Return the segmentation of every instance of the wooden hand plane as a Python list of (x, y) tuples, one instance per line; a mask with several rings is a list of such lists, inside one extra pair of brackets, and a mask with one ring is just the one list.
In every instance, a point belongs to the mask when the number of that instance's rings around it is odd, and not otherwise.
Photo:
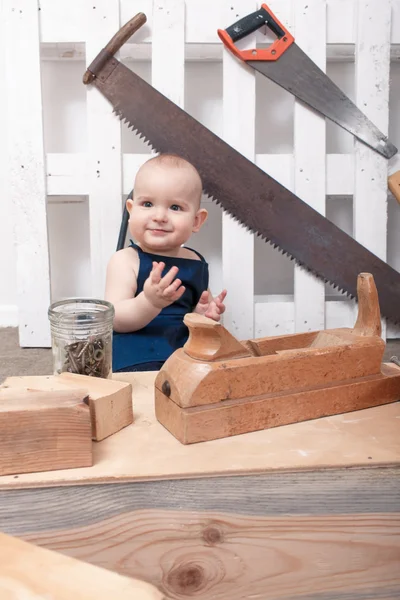
[(360, 273), (357, 280), (358, 314), (354, 328), (343, 328), (239, 341), (219, 323), (194, 313), (187, 314), (184, 319), (190, 333), (186, 344), (171, 355), (157, 375), (155, 382), (155, 411), (157, 420), (183, 444), (200, 442), (367, 408), (400, 400), (400, 368), (394, 364), (382, 362), (385, 344), (381, 336), (381, 325), (378, 295), (373, 276), (368, 273)]

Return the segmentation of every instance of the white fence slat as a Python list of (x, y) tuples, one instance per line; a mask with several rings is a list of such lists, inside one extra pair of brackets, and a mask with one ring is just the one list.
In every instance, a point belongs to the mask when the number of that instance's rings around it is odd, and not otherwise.
[[(139, 12), (146, 14), (146, 23), (139, 30), (135, 32), (130, 41), (128, 40), (126, 45), (135, 44), (143, 44), (150, 45), (153, 37), (153, 12), (152, 10), (153, 0), (141, 0), (139, 3), (138, 0), (120, 0), (120, 15), (121, 25), (123, 25)], [(123, 55), (123, 51), (121, 51), (121, 58)]]
[[(325, 173), (325, 119), (313, 110), (299, 102), (295, 100), (294, 115), (294, 147), (295, 193), (320, 213), (325, 214), (325, 196), (326, 192)], [(325, 71), (326, 41), (326, 0), (301, 0), (294, 3), (296, 29), (295, 38), (297, 43), (321, 69)], [(325, 283), (295, 264), (294, 279), (295, 315), (294, 324), (296, 332), (324, 329), (325, 324)]]
[[(89, 173), (89, 207), (92, 293), (93, 297), (104, 298), (105, 276), (107, 264), (116, 247), (122, 212), (121, 128), (119, 119), (113, 114), (111, 105), (96, 88), (88, 86), (87, 93), (88, 153), (87, 161)], [(87, 67), (120, 27), (119, 16), (119, 0), (97, 0), (93, 16), (86, 33)]]
[(256, 154), (256, 163), (258, 167), (267, 173), (287, 189), (292, 190), (294, 184), (293, 161), (293, 154), (287, 155), (279, 154), (275, 155), (269, 154)]
[[(358, 19), (355, 72), (356, 103), (366, 115), (384, 134), (388, 134), (388, 114), (390, 55), (391, 0), (358, 0)], [(387, 190), (388, 160), (355, 139), (355, 145), (353, 217), (354, 238), (383, 260), (386, 260), (387, 236)], [(385, 336), (384, 322), (382, 335)]]
[[(222, 44), (217, 35), (217, 28), (225, 29), (237, 20), (238, 11), (231, 11), (233, 18), (226, 19), (218, 6), (224, 3), (213, 0), (186, 0), (186, 41), (190, 44)], [(356, 6), (357, 0), (327, 0), (327, 26), (326, 33), (328, 45), (335, 45), (340, 44), (351, 45), (355, 43), (356, 17)], [(136, 0), (121, 0), (121, 22), (124, 23), (139, 11), (144, 12), (147, 16), (148, 21), (145, 27), (135, 34), (135, 42), (151, 43), (153, 38), (152, 27), (151, 0), (142, 0), (139, 7)], [(299, 0), (269, 0), (267, 4), (277, 17), (293, 34), (294, 30), (294, 22), (291, 5)], [(392, 44), (400, 44), (400, 2), (393, 0), (393, 11)], [(252, 2), (248, 2), (246, 11), (242, 16), (260, 8), (261, 2), (254, 8)], [(264, 30), (260, 30), (256, 35), (257, 42), (265, 42)], [(46, 41), (51, 41), (55, 38), (50, 29), (46, 27)], [(69, 6), (71, 0), (44, 0), (48, 3), (62, 2)], [(353, 49), (345, 46), (342, 50), (348, 54)], [(78, 39), (75, 32), (71, 41)], [(308, 32), (311, 37), (314, 32)], [(75, 0), (76, 3), (83, 0)]]
[(39, 0), (40, 13), (40, 37), (42, 42), (47, 43), (78, 42), (84, 41), (86, 36), (87, 18), (96, 12), (97, 8), (97, 4), (96, 0), (89, 2), (85, 0)]
[[(89, 194), (89, 171), (86, 154), (78, 153), (47, 153), (46, 158), (47, 186), (47, 194), (59, 196), (84, 195)], [(328, 154), (326, 165), (326, 195), (352, 196), (354, 189), (353, 155), (345, 154)], [(293, 154), (256, 154), (256, 165), (289, 189), (293, 189)], [(123, 168), (123, 194), (127, 194), (132, 190), (134, 178), (137, 170), (149, 157), (149, 153), (144, 154), (122, 154)]]
[(294, 330), (294, 301), (275, 301), (271, 298), (269, 302), (255, 302), (255, 331), (254, 338), (264, 337), (292, 334)]
[[(254, 336), (254, 235), (234, 220), (230, 215), (223, 213), (222, 220), (222, 259), (223, 287), (227, 289), (226, 310), (223, 323), (237, 338), (246, 339)], [(255, 72), (237, 59), (228, 50), (224, 50), (223, 57), (223, 134), (224, 140), (250, 160), (255, 161)], [(221, 13), (224, 22), (231, 24), (257, 8), (256, 4), (245, 0), (236, 0), (228, 4)], [(253, 34), (237, 43), (240, 49), (255, 47), (255, 35)], [(243, 203), (248, 200), (244, 196)]]
[[(184, 99), (185, 23), (185, 5), (183, 0), (154, 0), (152, 15), (153, 26), (152, 31), (153, 36), (152, 49), (152, 85), (159, 91), (183, 109)], [(166, 65), (166, 54), (169, 59)]]
[(87, 163), (87, 155), (80, 153), (48, 153), (46, 157), (47, 192), (48, 196), (56, 195), (60, 196), (87, 195), (89, 192), (89, 171)]
[(8, 137), (9, 197), (14, 208), (15, 239), (17, 258), (17, 297), (19, 312), (19, 342), (22, 347), (37, 346), (48, 346), (50, 342), (49, 326), (47, 312), (50, 301), (49, 255), (46, 214), (46, 185), (44, 159), (41, 85), (40, 70), (38, 4), (30, 0), (15, 0), (4, 5), (3, 20), (5, 36), (8, 116), (7, 114)]
[[(327, 0), (326, 25), (326, 40), (328, 44), (345, 44), (354, 43), (355, 39), (354, 34), (354, 22), (355, 14), (354, 7), (356, 0)], [(314, 34), (314, 30), (309, 32), (310, 37)]]
[[(294, 324), (294, 302), (290, 297), (284, 298), (277, 296), (271, 296), (266, 300), (256, 300), (255, 305), (255, 337), (263, 337), (289, 334), (293, 332)], [(355, 323), (355, 319), (357, 314), (357, 308), (354, 300), (330, 300), (325, 302), (326, 324), (326, 328), (330, 329), (346, 327), (353, 328)], [(387, 328), (387, 339), (400, 337), (400, 328), (390, 325)]]

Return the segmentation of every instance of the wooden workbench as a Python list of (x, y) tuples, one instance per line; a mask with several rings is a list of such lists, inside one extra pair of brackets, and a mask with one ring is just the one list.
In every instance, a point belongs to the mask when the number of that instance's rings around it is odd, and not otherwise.
[(114, 597), (120, 600), (163, 600), (162, 593), (149, 584), (132, 578), (128, 578), (50, 550), (38, 547), (25, 541), (0, 533), (0, 600), (49, 600), (53, 599), (62, 600), (109, 600)]
[(339, 600), (351, 599), (364, 600), (400, 598), (400, 404), (396, 403), (366, 410), (184, 447), (155, 420), (153, 405), (154, 372), (114, 376), (133, 383), (134, 424), (105, 440), (95, 444), (94, 467), (53, 472), (0, 477), (0, 530), (48, 548), (156, 585), (169, 598), (236, 600), (240, 598)]

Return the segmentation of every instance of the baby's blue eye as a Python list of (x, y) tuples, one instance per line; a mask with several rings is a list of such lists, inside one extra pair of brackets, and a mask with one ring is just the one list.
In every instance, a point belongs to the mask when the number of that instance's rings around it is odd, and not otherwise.
[(173, 205), (171, 205), (171, 210), (177, 211), (181, 210), (181, 207), (175, 204)]
[(153, 204), (149, 201), (145, 201), (144, 203), (143, 201), (143, 206), (147, 208), (150, 208), (152, 205)]

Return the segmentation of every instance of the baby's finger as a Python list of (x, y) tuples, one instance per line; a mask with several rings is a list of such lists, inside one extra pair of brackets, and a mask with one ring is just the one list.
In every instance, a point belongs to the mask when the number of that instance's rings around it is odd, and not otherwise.
[(176, 291), (169, 296), (170, 299), (174, 302), (175, 302), (180, 298), (181, 298), (184, 293), (186, 289), (185, 286), (181, 285)]
[(198, 303), (205, 304), (208, 302), (209, 298), (209, 294), (208, 290), (205, 290), (201, 295)]
[(165, 263), (161, 262), (157, 263), (158, 262), (153, 262), (153, 266), (152, 270), (150, 274), (152, 283), (159, 283), (161, 279), (162, 272), (165, 266)]
[(176, 276), (179, 270), (176, 266), (172, 267), (171, 268), (162, 278), (160, 282), (160, 285), (164, 290), (172, 283)]
[(217, 297), (216, 300), (217, 300), (222, 303), (224, 300), (227, 294), (227, 290), (223, 290)]
[(168, 287), (163, 290), (162, 294), (164, 297), (168, 297), (172, 295), (178, 290), (179, 286), (181, 286), (182, 282), (180, 279), (175, 279)]

